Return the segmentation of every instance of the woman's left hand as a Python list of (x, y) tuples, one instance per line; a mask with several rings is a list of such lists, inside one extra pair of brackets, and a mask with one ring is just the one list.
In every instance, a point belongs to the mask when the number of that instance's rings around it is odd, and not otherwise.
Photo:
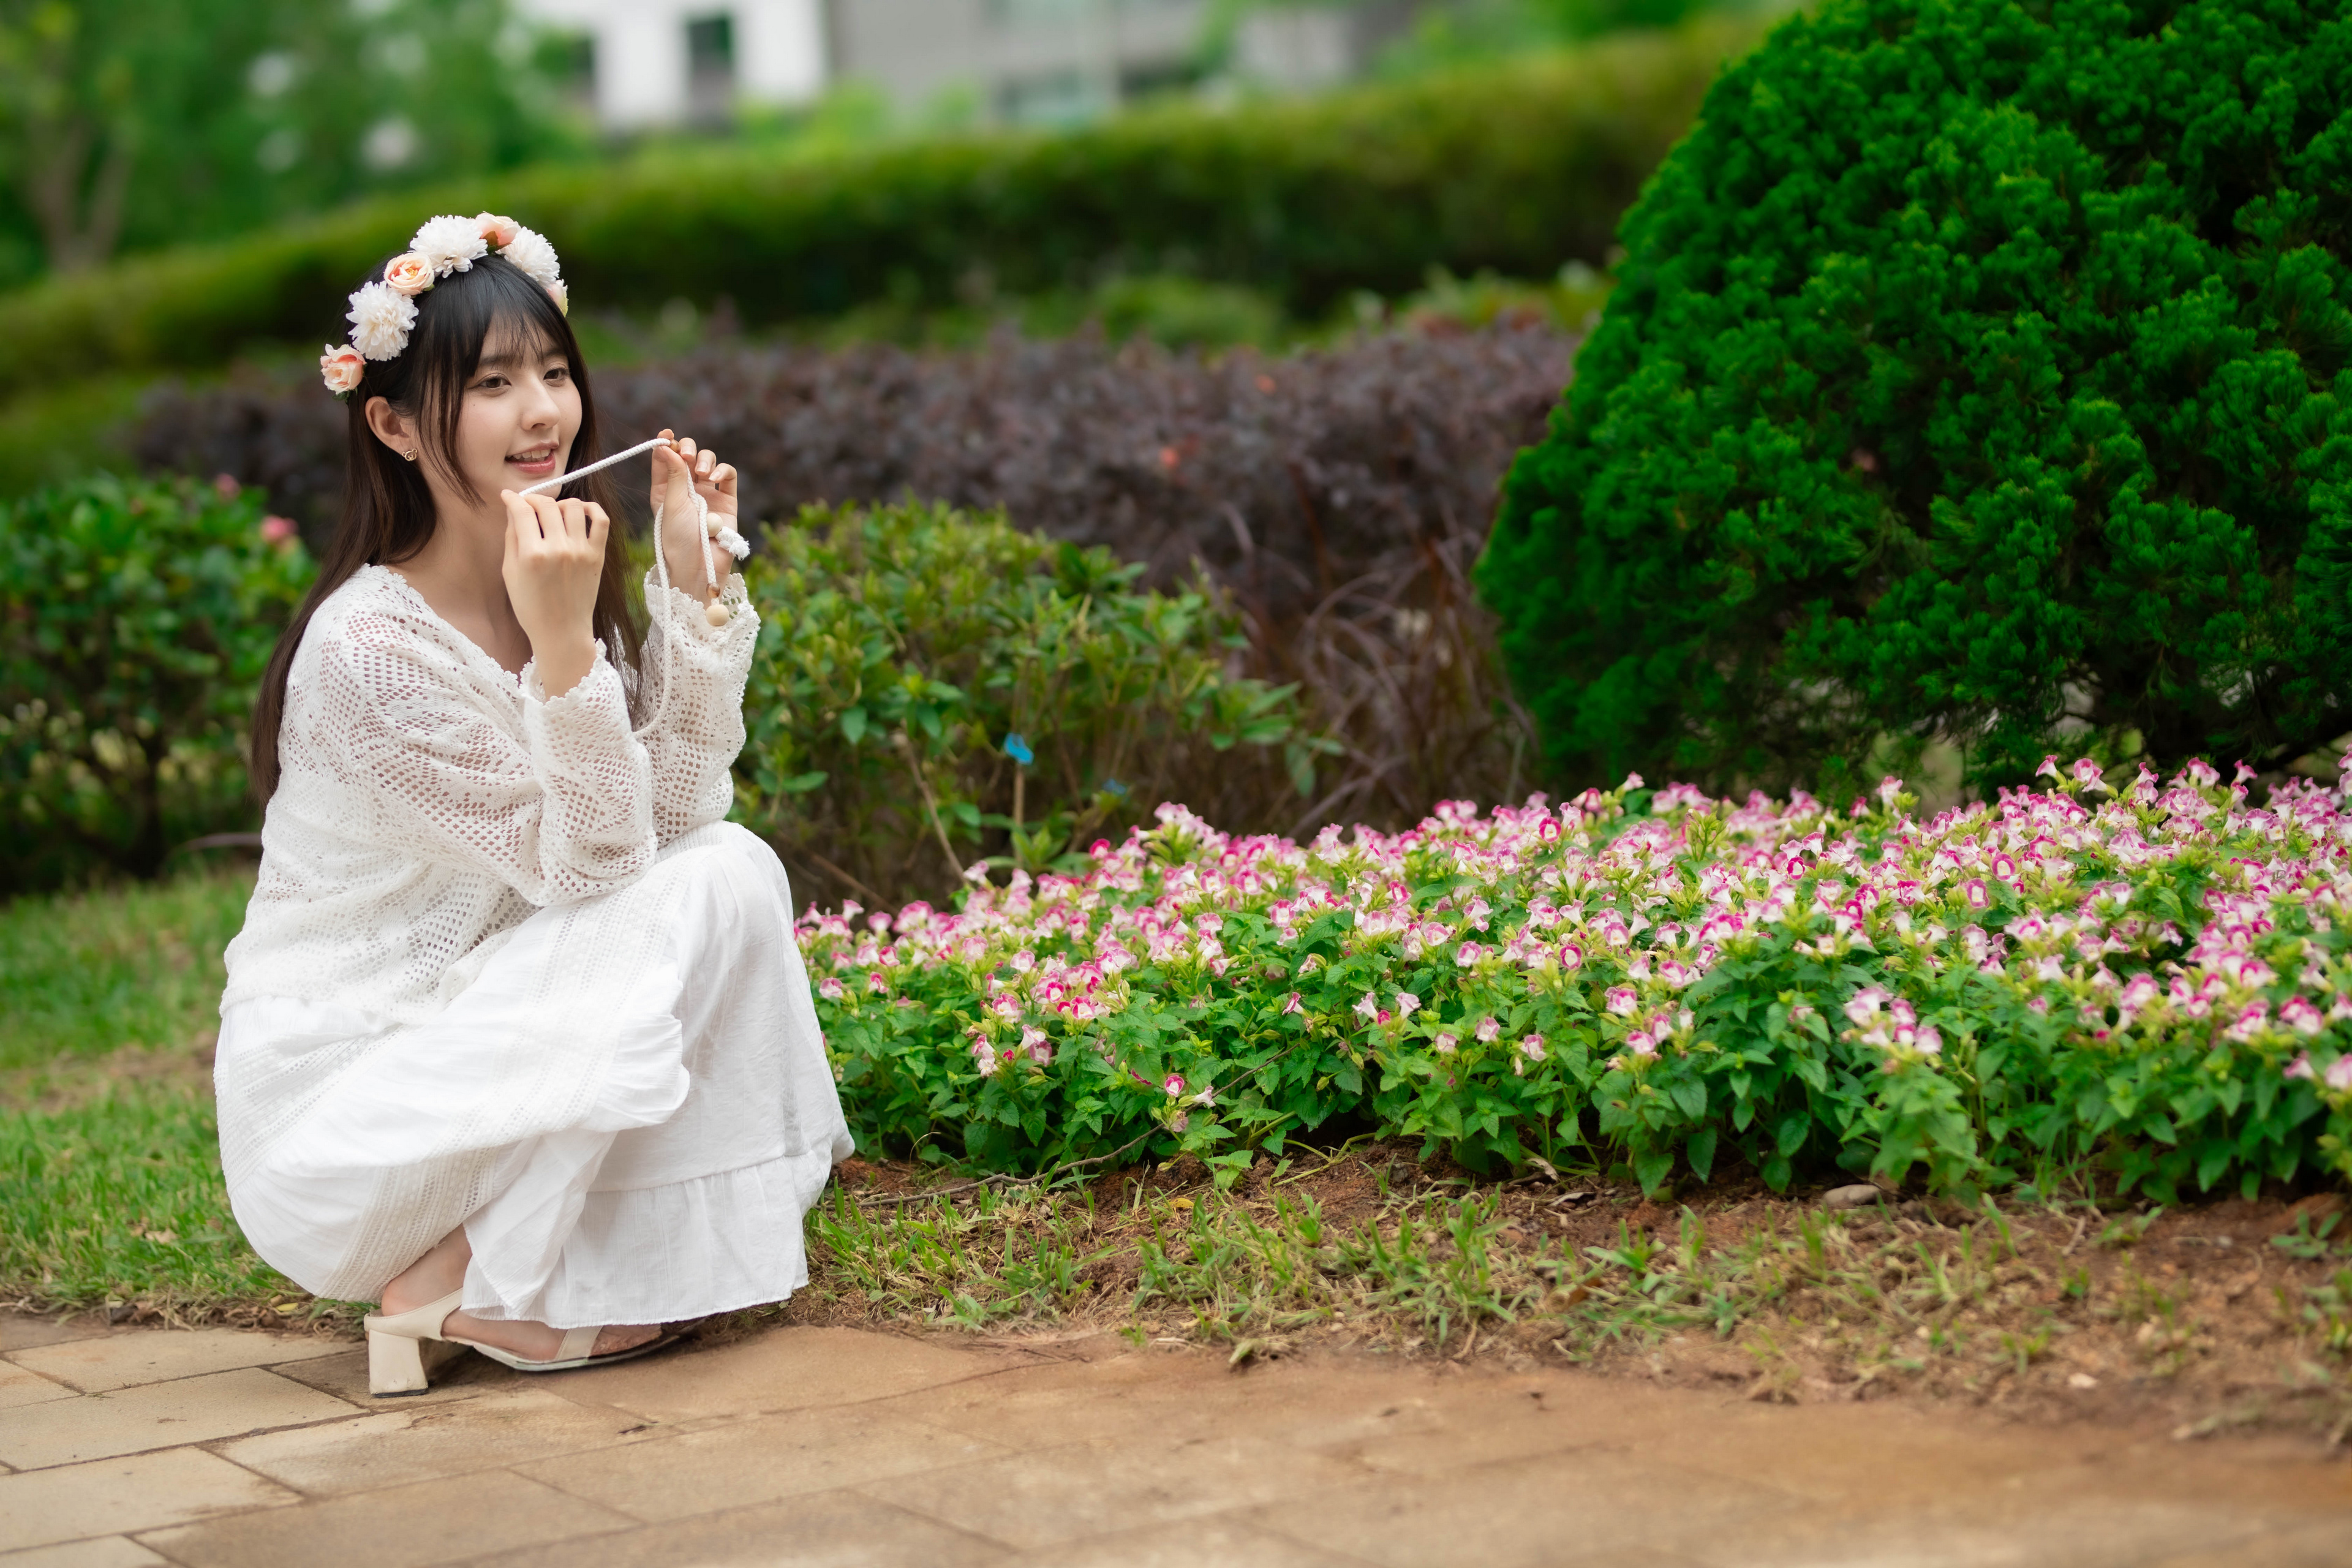
[[(654, 448), (650, 500), (662, 513), (661, 542), (672, 584), (698, 601), (707, 603), (713, 595), (706, 578), (704, 536), (697, 530), (698, 515), (692, 498), (698, 493), (707, 505), (711, 521), (733, 528), (738, 522), (738, 474), (732, 466), (719, 461), (714, 452), (698, 448), (691, 437), (676, 437), (667, 428), (660, 435), (673, 445)], [(714, 542), (709, 544), (709, 557), (723, 588), (735, 563), (728, 552)]]

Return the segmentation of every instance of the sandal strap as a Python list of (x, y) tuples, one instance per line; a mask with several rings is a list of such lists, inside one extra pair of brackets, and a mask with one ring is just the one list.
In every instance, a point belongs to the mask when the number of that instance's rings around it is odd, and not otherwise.
[(588, 1359), (593, 1353), (595, 1342), (602, 1331), (602, 1325), (572, 1328), (566, 1330), (559, 1350), (552, 1360), (560, 1362), (569, 1362)]

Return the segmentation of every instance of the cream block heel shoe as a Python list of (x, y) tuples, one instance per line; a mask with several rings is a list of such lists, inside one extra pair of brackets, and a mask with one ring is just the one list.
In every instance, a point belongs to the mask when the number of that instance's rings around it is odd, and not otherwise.
[(367, 1340), (371, 1394), (378, 1398), (421, 1394), (429, 1389), (423, 1354), (424, 1342), (443, 1340), (441, 1330), (448, 1316), (460, 1307), (462, 1290), (420, 1307), (397, 1314), (368, 1314), (363, 1321)]
[(443, 1332), (446, 1319), (460, 1306), (462, 1290), (397, 1315), (369, 1314), (362, 1321), (367, 1332), (371, 1394), (379, 1398), (421, 1394), (429, 1389), (422, 1346), (429, 1340), (464, 1346), (515, 1370), (532, 1373), (562, 1372), (634, 1359), (674, 1343), (679, 1336), (662, 1333), (646, 1343), (603, 1355), (592, 1354), (601, 1326), (566, 1329), (555, 1357), (542, 1361), (528, 1360), (500, 1348), (449, 1336)]

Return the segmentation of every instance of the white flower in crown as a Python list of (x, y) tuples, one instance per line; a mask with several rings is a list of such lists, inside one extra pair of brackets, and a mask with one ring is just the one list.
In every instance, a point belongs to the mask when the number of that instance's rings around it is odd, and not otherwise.
[(551, 292), (562, 284), (559, 260), (554, 248), (541, 235), (526, 227), (517, 226), (514, 237), (499, 252), (507, 259)]
[(352, 324), (351, 345), (368, 360), (380, 361), (394, 359), (405, 350), (417, 313), (415, 300), (381, 282), (368, 282), (350, 297), (351, 309), (346, 317)]
[(437, 276), (446, 277), (454, 272), (470, 270), (473, 261), (488, 255), (488, 247), (480, 220), (454, 216), (437, 216), (418, 228), (408, 248), (428, 260)]

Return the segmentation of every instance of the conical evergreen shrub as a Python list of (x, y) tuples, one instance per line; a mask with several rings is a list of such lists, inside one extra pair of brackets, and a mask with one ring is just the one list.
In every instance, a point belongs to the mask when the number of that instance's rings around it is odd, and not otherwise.
[(1832, 786), (1936, 735), (1960, 742), (1979, 781), (2021, 777), (2047, 749), (2283, 764), (2352, 728), (2352, 4), (2345, 0), (1828, 0), (1727, 72), (1624, 223), (1622, 280), (1548, 437), (1512, 470), (1479, 582), (1505, 623), (1505, 657), (1561, 773), (1580, 783), (1633, 769), (1719, 785), (1822, 781)]

